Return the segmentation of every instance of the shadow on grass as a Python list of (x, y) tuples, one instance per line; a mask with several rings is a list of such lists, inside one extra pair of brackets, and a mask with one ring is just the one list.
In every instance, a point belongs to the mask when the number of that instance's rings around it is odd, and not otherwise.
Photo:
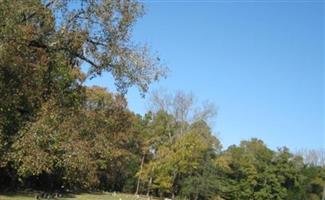
[[(0, 193), (0, 196), (7, 197), (12, 198), (31, 198), (36, 199), (36, 195), (37, 196), (41, 197), (42, 194), (47, 194), (54, 195), (55, 193), (56, 192), (51, 193), (53, 192), (35, 191), (27, 191), (29, 192), (24, 191), (21, 191), (17, 192), (8, 192)], [(82, 194), (80, 193), (63, 193), (61, 197), (55, 197), (49, 198), (51, 199), (55, 199), (76, 198), (76, 195)], [(44, 198), (40, 198), (42, 199), (46, 199), (45, 196)], [(1, 200), (1, 197), (0, 198), (0, 200)]]

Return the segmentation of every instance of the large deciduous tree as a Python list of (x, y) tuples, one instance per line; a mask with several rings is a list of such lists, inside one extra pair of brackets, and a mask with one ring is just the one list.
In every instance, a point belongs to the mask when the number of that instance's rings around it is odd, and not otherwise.
[(185, 198), (196, 199), (201, 198), (205, 199), (214, 197), (216, 194), (218, 182), (212, 161), (215, 156), (221, 151), (221, 145), (218, 139), (213, 135), (211, 130), (206, 121), (214, 115), (215, 111), (212, 106), (201, 109), (196, 108), (193, 100), (194, 98), (191, 94), (187, 94), (183, 92), (178, 92), (173, 95), (165, 95), (161, 93), (155, 93), (151, 96), (152, 112), (151, 111), (152, 118), (148, 125), (148, 133), (149, 134), (147, 155), (151, 155), (151, 159), (147, 161), (137, 175), (148, 188), (147, 194), (168, 195), (174, 198), (179, 195)]
[[(0, 0), (0, 156), (0, 174), (6, 174), (5, 179), (17, 180), (17, 174), (26, 177), (60, 172), (65, 178), (87, 187), (98, 181), (98, 163), (112, 170), (120, 170), (106, 178), (112, 181), (119, 177), (123, 183), (125, 177), (120, 175), (123, 170), (121, 162), (125, 161), (130, 149), (137, 142), (129, 132), (133, 131), (130, 124), (135, 123), (139, 119), (126, 109), (126, 102), (122, 96), (115, 96), (97, 88), (89, 89), (83, 85), (84, 81), (108, 71), (114, 78), (118, 90), (123, 96), (131, 85), (137, 86), (142, 94), (146, 92), (150, 83), (165, 75), (165, 69), (159, 64), (159, 59), (151, 54), (147, 47), (134, 43), (131, 39), (132, 28), (139, 17), (143, 15), (143, 5), (136, 1), (84, 0), (79, 1), (67, 0), (32, 0), (28, 1), (20, 0)], [(78, 173), (88, 173), (78, 177)], [(87, 136), (92, 139), (86, 141)], [(84, 176), (84, 180), (79, 179)]]

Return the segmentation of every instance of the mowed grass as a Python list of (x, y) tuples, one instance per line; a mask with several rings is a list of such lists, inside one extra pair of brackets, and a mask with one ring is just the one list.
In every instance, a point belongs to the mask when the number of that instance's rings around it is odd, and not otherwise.
[[(130, 194), (121, 194), (117, 193), (115, 196), (111, 193), (107, 193), (105, 192), (103, 193), (92, 193), (72, 194), (68, 196), (70, 197), (61, 198), (57, 198), (57, 200), (148, 200), (148, 198), (144, 196), (138, 198), (134, 195)], [(36, 194), (29, 193), (21, 194), (23, 193), (18, 193), (16, 194), (0, 194), (0, 200), (36, 200), (35, 196)]]

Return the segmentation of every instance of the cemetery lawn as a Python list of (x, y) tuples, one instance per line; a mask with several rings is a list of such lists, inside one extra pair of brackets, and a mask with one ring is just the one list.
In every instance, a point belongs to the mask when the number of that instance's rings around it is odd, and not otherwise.
[[(71, 194), (67, 196), (69, 197), (56, 198), (52, 199), (63, 200), (148, 200), (148, 198), (144, 196), (141, 197), (137, 199), (135, 195), (131, 194), (123, 194), (119, 193), (114, 196), (112, 193), (102, 192), (104, 193), (91, 193)], [(0, 194), (0, 200), (35, 200), (35, 193), (15, 193), (13, 194)]]

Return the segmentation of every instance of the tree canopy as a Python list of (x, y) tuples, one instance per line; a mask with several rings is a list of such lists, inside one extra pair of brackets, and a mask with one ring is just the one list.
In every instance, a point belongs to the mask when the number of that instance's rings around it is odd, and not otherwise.
[[(246, 140), (225, 149), (211, 127), (211, 120), (217, 113), (214, 104), (208, 103), (198, 106), (193, 95), (180, 91), (169, 95), (159, 91), (151, 95), (151, 109), (143, 115), (136, 114), (129, 109), (125, 95), (129, 87), (134, 86), (138, 87), (141, 94), (146, 94), (150, 83), (166, 76), (166, 69), (145, 45), (138, 44), (131, 40), (132, 27), (144, 13), (142, 4), (133, 0), (79, 0), (0, 0), (0, 191), (16, 190), (27, 188), (52, 191), (65, 188), (71, 191), (90, 190), (117, 191), (173, 198), (199, 200), (281, 200), (285, 199), (310, 200), (321, 200), (325, 181), (325, 170), (322, 153), (296, 155), (285, 147), (273, 151), (260, 139)], [(84, 81), (99, 76), (104, 72), (108, 72), (113, 76), (118, 93), (112, 93), (109, 89), (84, 85)]]

